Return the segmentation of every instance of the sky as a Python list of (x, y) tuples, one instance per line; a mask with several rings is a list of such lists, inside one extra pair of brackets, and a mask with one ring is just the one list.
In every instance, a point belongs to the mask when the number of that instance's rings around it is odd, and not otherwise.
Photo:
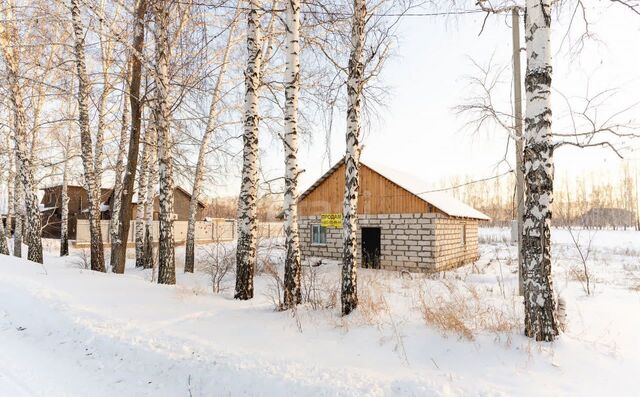
[[(501, 109), (511, 110), (511, 17), (491, 16), (479, 37), (484, 14), (470, 14), (453, 18), (437, 17), (405, 18), (399, 30), (400, 39), (393, 58), (388, 61), (382, 79), (391, 89), (387, 106), (376, 113), (377, 120), (363, 135), (363, 159), (371, 158), (435, 184), (454, 176), (468, 175), (479, 178), (493, 176), (510, 168), (504, 163), (497, 167), (505, 152), (505, 134), (495, 129), (486, 129), (478, 133), (466, 126), (468, 119), (457, 114), (455, 108), (472, 94), (467, 76), (478, 76), (471, 60), (483, 65), (490, 63), (505, 69), (501, 78), (503, 90)], [(615, 97), (603, 105), (598, 117), (602, 118), (640, 100), (640, 17), (621, 7), (598, 4), (596, 8), (587, 10), (593, 39), (589, 40), (579, 55), (571, 53), (569, 44), (574, 43), (577, 32), (584, 30), (579, 17), (566, 38), (568, 22), (573, 10), (568, 8), (552, 22), (554, 55), (553, 95), (554, 131), (569, 127), (568, 112), (562, 94), (576, 105), (589, 93), (594, 94), (605, 89), (616, 89)], [(621, 163), (612, 152), (600, 149), (578, 149), (563, 147), (556, 151), (556, 174), (572, 178), (584, 172), (616, 173)], [(301, 191), (309, 186), (330, 167), (325, 155), (323, 131), (315, 131), (316, 137), (302, 141), (299, 158), (303, 172), (300, 183)], [(282, 153), (279, 142), (262, 140), (262, 162), (267, 174), (273, 176), (282, 175)], [(337, 114), (331, 138), (332, 163), (344, 153), (345, 116)], [(640, 114), (639, 107), (626, 114), (624, 120)], [(625, 158), (640, 158), (638, 152), (625, 151)], [(523, 77), (526, 59), (522, 53)], [(514, 155), (510, 152), (511, 164)]]

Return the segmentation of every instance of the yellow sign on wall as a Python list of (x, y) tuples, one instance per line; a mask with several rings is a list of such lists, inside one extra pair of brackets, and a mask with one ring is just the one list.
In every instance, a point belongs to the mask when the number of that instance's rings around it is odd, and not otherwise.
[(343, 218), (342, 214), (321, 214), (321, 225), (322, 227), (331, 228), (342, 228), (343, 226)]

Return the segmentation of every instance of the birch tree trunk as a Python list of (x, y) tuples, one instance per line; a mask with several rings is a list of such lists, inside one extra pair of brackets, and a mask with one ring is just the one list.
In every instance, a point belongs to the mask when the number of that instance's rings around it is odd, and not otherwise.
[[(13, 208), (14, 206), (14, 222), (13, 245), (13, 255), (16, 257), (22, 258), (23, 231), (24, 209), (24, 191), (20, 179), (16, 178), (14, 185), (14, 192), (15, 198)], [(21, 175), (20, 166), (16, 158), (16, 172), (18, 176)]]
[[(7, 239), (7, 235), (3, 220), (1, 216), (0, 217), (0, 254), (5, 255), (10, 255)], [(8, 183), (7, 186), (8, 188), (10, 183)]]
[(238, 206), (238, 235), (236, 261), (236, 272), (235, 299), (246, 300), (253, 298), (254, 289), (253, 282), (255, 266), (257, 258), (257, 196), (258, 166), (258, 124), (259, 120), (258, 105), (262, 56), (261, 51), (262, 41), (260, 29), (260, 19), (258, 13), (260, 6), (259, 0), (250, 0), (250, 8), (248, 12), (247, 39), (248, 58), (245, 76), (245, 110), (243, 144), (243, 159), (242, 180)]
[(342, 314), (347, 315), (358, 306), (357, 287), (357, 275), (356, 271), (358, 255), (357, 250), (357, 214), (359, 179), (360, 155), (361, 150), (360, 143), (361, 96), (363, 87), (363, 75), (364, 71), (363, 58), (365, 21), (367, 12), (365, 0), (354, 0), (354, 14), (352, 23), (351, 52), (348, 66), (347, 97), (348, 102), (345, 165), (345, 187), (343, 211), (343, 259), (341, 296)]
[(127, 162), (127, 166), (123, 180), (123, 190), (121, 196), (121, 202), (127, 205), (121, 205), (119, 213), (113, 215), (119, 217), (119, 225), (117, 238), (112, 240), (111, 255), (111, 265), (113, 273), (124, 273), (126, 260), (126, 238), (129, 232), (132, 209), (131, 203), (138, 159), (140, 134), (142, 119), (143, 105), (141, 97), (141, 89), (142, 67), (143, 60), (140, 56), (144, 51), (145, 17), (147, 10), (147, 0), (138, 0), (136, 5), (134, 30), (132, 46), (133, 50), (130, 55), (129, 61), (131, 65), (131, 75), (129, 87), (129, 98), (131, 109), (131, 126)]
[(290, 308), (302, 302), (301, 285), (301, 262), (299, 232), (298, 227), (297, 205), (298, 193), (297, 189), (299, 172), (297, 156), (298, 150), (298, 105), (300, 70), (299, 54), (300, 50), (300, 0), (287, 0), (287, 22), (286, 26), (287, 42), (287, 55), (285, 75), (285, 126), (284, 145), (285, 167), (285, 189), (283, 201), (284, 213), (285, 249), (286, 250), (284, 280), (284, 306)]
[(551, 38), (551, 0), (526, 0), (525, 35), (527, 51), (527, 66), (525, 82), (527, 104), (526, 108), (524, 162), (526, 191), (523, 238), (524, 272), (525, 335), (540, 341), (553, 341), (558, 334), (558, 327), (555, 315), (555, 299), (553, 288), (551, 271), (550, 222), (552, 214), (554, 165), (551, 129), (552, 117), (550, 97), (552, 74), (550, 38)]
[[(157, 163), (157, 151), (153, 151), (157, 143), (157, 139), (155, 127), (151, 127), (146, 130), (148, 136), (146, 139), (149, 146), (149, 158), (147, 187), (145, 201), (145, 231), (144, 254), (144, 262), (143, 267), (146, 269), (153, 269), (155, 264), (153, 248), (153, 220), (155, 197), (158, 176)], [(152, 123), (155, 124), (155, 118)]]
[[(18, 176), (24, 192), (24, 204), (26, 208), (27, 220), (26, 224), (27, 228), (28, 260), (35, 262), (42, 263), (43, 259), (41, 235), (41, 222), (36, 189), (32, 172), (31, 159), (27, 143), (27, 128), (22, 89), (19, 79), (19, 59), (15, 44), (19, 42), (13, 15), (13, 1), (8, 1), (2, 7), (1, 16), (3, 20), (0, 24), (0, 45), (5, 62), (10, 98), (14, 113), (14, 138), (16, 162), (16, 168), (19, 169)], [(20, 228), (16, 224), (16, 231)]]
[[(7, 231), (7, 235), (12, 235), (12, 227), (14, 222), (15, 210), (14, 202), (15, 196), (16, 176), (14, 154), (12, 151), (9, 151), (9, 178), (7, 183), (8, 195), (7, 202), (8, 206), (7, 217), (7, 222), (6, 226)], [(10, 137), (7, 142), (7, 148), (11, 147)]]
[[(115, 165), (114, 186), (111, 205), (111, 217), (109, 231), (110, 231), (111, 241), (120, 241), (120, 219), (119, 214), (121, 213), (123, 189), (124, 185), (123, 180), (125, 155), (128, 143), (129, 115), (129, 102), (126, 93), (123, 97), (123, 103), (121, 125), (121, 129), (118, 147), (118, 151)], [(113, 267), (113, 260), (111, 264)]]
[(140, 173), (138, 181), (138, 198), (136, 208), (135, 235), (136, 263), (136, 267), (144, 268), (145, 259), (144, 256), (145, 232), (145, 223), (144, 218), (146, 205), (147, 179), (149, 175), (149, 154), (150, 150), (149, 143), (149, 129), (145, 129), (144, 146), (142, 156), (142, 163), (140, 169)]
[[(226, 45), (223, 55), (219, 73), (213, 90), (212, 97), (206, 129), (201, 142), (195, 172), (192, 193), (190, 202), (186, 243), (185, 262), (184, 272), (194, 272), (195, 250), (195, 236), (196, 216), (201, 188), (204, 176), (206, 157), (210, 140), (216, 128), (218, 121), (218, 105), (220, 101), (224, 78), (227, 70), (229, 56), (234, 38), (237, 25), (238, 8), (230, 27)], [(242, 3), (238, 2), (238, 6)]]
[(78, 83), (78, 107), (82, 160), (84, 168), (84, 183), (87, 189), (89, 200), (88, 213), (90, 234), (91, 270), (105, 272), (104, 254), (100, 220), (101, 216), (100, 209), (100, 187), (96, 178), (92, 138), (90, 132), (89, 107), (90, 87), (86, 67), (84, 41), (84, 29), (79, 7), (78, 0), (71, 0), (71, 10), (74, 35), (74, 46)]
[(60, 246), (60, 256), (69, 256), (68, 215), (68, 206), (69, 202), (68, 189), (69, 160), (68, 156), (69, 148), (65, 147), (65, 155), (66, 159), (64, 164), (63, 173), (63, 179), (61, 197), (61, 223)]
[(155, 20), (156, 63), (155, 84), (157, 93), (156, 100), (156, 108), (158, 143), (159, 191), (160, 212), (159, 227), (158, 284), (175, 284), (175, 257), (173, 227), (173, 164), (170, 131), (170, 111), (168, 101), (169, 79), (168, 71), (169, 59), (169, 40), (168, 35), (169, 13), (169, 3), (165, 0), (161, 0), (156, 3), (154, 12)]
[[(111, 42), (109, 35), (105, 34), (105, 26), (106, 20), (102, 17), (99, 21), (99, 31), (101, 56), (102, 76), (103, 88), (99, 99), (98, 108), (98, 123), (96, 132), (95, 155), (95, 160), (94, 167), (96, 176), (96, 180), (99, 186), (102, 186), (102, 182), (104, 158), (104, 137), (106, 126), (106, 121), (108, 98), (112, 90), (110, 74), (110, 69), (112, 62), (112, 49)], [(100, 5), (100, 13), (104, 16), (105, 8), (105, 0), (101, 0)], [(97, 197), (96, 200), (101, 200), (101, 197)], [(100, 189), (97, 193), (100, 194)]]
[(146, 129), (150, 134), (147, 143), (149, 143), (149, 165), (147, 181), (147, 188), (145, 202), (144, 215), (145, 219), (144, 226), (144, 262), (143, 267), (146, 269), (153, 269), (154, 265), (153, 244), (153, 211), (155, 199), (156, 187), (158, 179), (158, 171), (156, 159), (153, 149), (156, 144), (156, 132), (152, 129)]
[(0, 218), (0, 254), (5, 255), (10, 255), (8, 244), (7, 242), (5, 229), (4, 224)]

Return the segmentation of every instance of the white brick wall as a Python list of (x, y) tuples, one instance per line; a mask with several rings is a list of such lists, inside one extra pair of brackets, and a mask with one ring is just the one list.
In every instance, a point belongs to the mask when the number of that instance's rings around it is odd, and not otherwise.
[[(414, 214), (395, 214), (359, 215), (359, 226), (364, 227), (381, 227), (381, 268), (388, 270), (405, 270), (417, 272), (437, 271), (462, 265), (476, 260), (478, 256), (477, 241), (478, 221), (452, 218), (433, 213), (418, 213)], [(311, 244), (311, 224), (320, 224), (320, 216), (300, 217), (301, 246), (303, 258), (324, 258), (338, 260), (342, 259), (342, 229), (327, 229), (327, 245), (319, 246)], [(463, 223), (466, 223), (466, 245), (462, 245), (461, 232)], [(358, 255), (361, 251), (361, 229), (358, 231)]]

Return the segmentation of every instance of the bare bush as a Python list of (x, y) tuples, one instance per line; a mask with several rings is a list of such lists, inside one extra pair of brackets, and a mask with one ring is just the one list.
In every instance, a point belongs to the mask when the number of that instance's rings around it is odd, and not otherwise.
[(389, 309), (384, 298), (382, 287), (378, 280), (369, 278), (368, 280), (363, 278), (359, 286), (359, 299), (358, 310), (362, 318), (366, 323), (371, 325), (378, 324), (383, 320), (385, 312), (389, 310)]
[(338, 284), (333, 280), (328, 280), (319, 274), (319, 266), (303, 266), (302, 271), (302, 280), (301, 285), (303, 302), (309, 305), (312, 310), (332, 309), (337, 306), (339, 293), (338, 288)]
[(88, 249), (86, 248), (81, 248), (75, 256), (77, 258), (74, 262), (82, 269), (90, 269), (91, 267), (90, 257), (90, 253)]
[(581, 266), (580, 270), (575, 266), (570, 267), (570, 272), (576, 280), (580, 282), (587, 295), (591, 295), (592, 289), (592, 282), (587, 264), (591, 252), (591, 247), (595, 233), (589, 233), (586, 246), (582, 246), (580, 243), (580, 233), (574, 234), (572, 227), (567, 227), (575, 248), (579, 255), (581, 262)]
[(227, 275), (232, 273), (235, 268), (236, 253), (234, 248), (225, 244), (216, 243), (215, 245), (204, 247), (201, 259), (204, 265), (203, 269), (210, 277), (211, 284), (213, 293), (220, 293), (222, 290), (222, 283)]
[(259, 258), (259, 263), (261, 266), (262, 272), (267, 278), (268, 282), (265, 294), (273, 303), (275, 310), (279, 311), (284, 309), (283, 300), (283, 281), (278, 272), (276, 264), (271, 258), (270, 256)]

